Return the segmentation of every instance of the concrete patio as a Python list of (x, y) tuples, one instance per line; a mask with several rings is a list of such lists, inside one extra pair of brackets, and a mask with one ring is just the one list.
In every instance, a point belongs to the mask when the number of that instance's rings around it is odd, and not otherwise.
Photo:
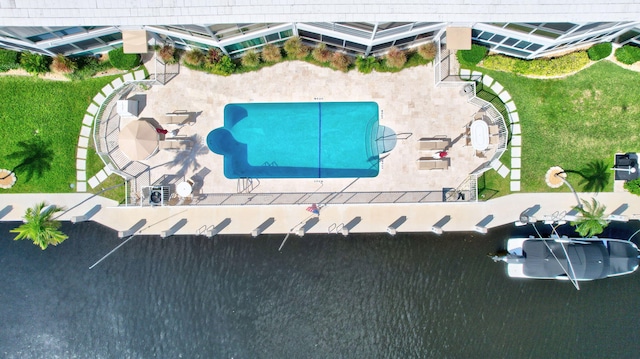
[[(457, 188), (477, 168), (493, 155), (491, 148), (484, 158), (477, 158), (472, 146), (465, 146), (465, 125), (471, 121), (478, 108), (468, 102), (460, 87), (434, 87), (433, 65), (415, 67), (396, 73), (382, 73), (362, 74), (356, 71), (345, 73), (297, 61), (282, 63), (253, 72), (225, 77), (193, 71), (181, 66), (180, 74), (163, 86), (157, 85), (146, 91), (133, 92), (128, 95), (144, 98), (144, 106), (139, 116), (154, 123), (165, 114), (180, 110), (188, 111), (191, 115), (190, 122), (182, 126), (164, 125), (165, 130), (197, 140), (191, 152), (183, 153), (163, 149), (143, 162), (151, 167), (151, 183), (164, 176), (177, 174), (184, 179), (196, 176), (200, 193), (236, 193), (242, 190), (253, 193), (304, 192), (338, 192), (346, 190), (353, 192), (410, 191), (441, 190), (445, 188)], [(403, 140), (399, 139), (395, 148), (380, 162), (380, 173), (376, 178), (310, 179), (265, 179), (253, 180), (248, 188), (238, 181), (225, 178), (222, 172), (223, 157), (210, 151), (203, 142), (210, 131), (223, 125), (223, 108), (230, 103), (261, 102), (309, 102), (376, 101), (380, 110), (380, 124), (408, 137)], [(418, 151), (418, 141), (422, 137), (446, 136), (454, 142), (447, 150), (451, 166), (445, 170), (418, 170), (417, 161), (419, 157), (431, 157), (434, 151)], [(122, 119), (121, 128), (137, 118)]]

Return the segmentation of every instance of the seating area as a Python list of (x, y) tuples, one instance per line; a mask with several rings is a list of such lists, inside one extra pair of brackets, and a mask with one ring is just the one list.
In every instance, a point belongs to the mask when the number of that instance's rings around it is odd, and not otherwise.
[(451, 145), (451, 139), (443, 136), (442, 137), (422, 138), (418, 139), (419, 149), (421, 151), (440, 151), (444, 150)]
[(187, 139), (168, 138), (159, 142), (159, 148), (162, 150), (185, 151), (191, 150), (193, 144), (191, 140)]
[(181, 125), (185, 124), (190, 117), (190, 114), (186, 111), (176, 111), (171, 113), (167, 113), (159, 118), (158, 121), (161, 125)]
[(436, 159), (428, 157), (422, 157), (417, 160), (418, 170), (447, 170), (450, 165), (450, 158), (444, 158)]

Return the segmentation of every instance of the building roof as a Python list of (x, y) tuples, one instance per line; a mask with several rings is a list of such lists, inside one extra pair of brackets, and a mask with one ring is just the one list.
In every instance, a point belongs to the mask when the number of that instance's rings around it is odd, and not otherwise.
[(129, 26), (179, 24), (290, 22), (307, 22), (311, 21), (346, 22), (360, 21), (373, 22), (404, 21), (448, 22), (462, 22), (467, 24), (477, 22), (579, 22), (614, 21), (636, 21), (640, 16), (640, 2), (636, 0), (621, 0), (614, 2), (599, 0), (378, 0), (354, 0), (347, 2), (340, 0), (144, 0), (137, 1), (123, 0), (75, 0), (55, 1), (27, 0), (1, 0), (0, 5), (0, 22), (5, 26), (66, 26), (89, 25), (118, 25)]

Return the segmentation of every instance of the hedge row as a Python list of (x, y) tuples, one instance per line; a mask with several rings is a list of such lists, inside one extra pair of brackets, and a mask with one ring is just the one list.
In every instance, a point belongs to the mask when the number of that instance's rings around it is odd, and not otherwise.
[[(207, 53), (197, 49), (190, 50), (184, 54), (183, 58), (185, 66), (194, 69), (221, 75), (227, 75), (252, 71), (283, 61), (292, 60), (300, 60), (345, 72), (354, 68), (363, 73), (369, 73), (375, 70), (381, 72), (395, 72), (404, 68), (428, 63), (435, 58), (437, 50), (435, 43), (428, 43), (421, 46), (415, 51), (406, 51), (395, 48), (391, 48), (385, 56), (378, 58), (371, 56), (365, 58), (361, 56), (356, 57), (355, 62), (344, 53), (331, 51), (325, 44), (319, 44), (313, 49), (303, 43), (299, 37), (292, 37), (285, 42), (282, 47), (271, 44), (265, 45), (260, 53), (254, 50), (247, 50), (239, 60), (233, 62), (227, 55), (223, 55), (216, 49), (209, 49)], [(215, 56), (210, 55), (215, 52)]]
[(0, 72), (5, 72), (13, 69), (22, 68), (29, 73), (35, 75), (46, 73), (50, 71), (64, 75), (73, 80), (78, 80), (90, 77), (101, 71), (114, 67), (123, 70), (130, 70), (140, 65), (140, 55), (136, 54), (124, 54), (122, 48), (111, 50), (108, 55), (110, 61), (100, 61), (93, 56), (83, 56), (70, 58), (62, 55), (58, 55), (52, 58), (41, 54), (29, 52), (20, 52), (4, 49), (0, 49)]
[(544, 59), (526, 60), (518, 59), (501, 55), (492, 55), (484, 59), (483, 66), (488, 69), (514, 73), (516, 74), (538, 76), (554, 76), (572, 73), (578, 71), (587, 65), (590, 61), (586, 52), (580, 51), (556, 58)]

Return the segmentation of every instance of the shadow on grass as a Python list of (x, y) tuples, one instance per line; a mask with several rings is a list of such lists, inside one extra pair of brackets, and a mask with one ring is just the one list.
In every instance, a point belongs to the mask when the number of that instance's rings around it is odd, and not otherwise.
[(603, 191), (610, 182), (611, 172), (607, 163), (602, 160), (594, 160), (594, 161), (587, 163), (586, 166), (578, 170), (565, 170), (564, 172), (568, 174), (578, 174), (581, 178), (579, 184), (584, 192), (595, 192), (597, 193)]
[(54, 157), (54, 152), (51, 145), (51, 141), (45, 141), (39, 138), (34, 138), (32, 139), (18, 142), (17, 145), (18, 149), (7, 156), (7, 159), (18, 160), (20, 163), (12, 168), (11, 173), (24, 174), (25, 182), (29, 182), (33, 177), (34, 175), (40, 177), (47, 171), (51, 169), (51, 164)]

